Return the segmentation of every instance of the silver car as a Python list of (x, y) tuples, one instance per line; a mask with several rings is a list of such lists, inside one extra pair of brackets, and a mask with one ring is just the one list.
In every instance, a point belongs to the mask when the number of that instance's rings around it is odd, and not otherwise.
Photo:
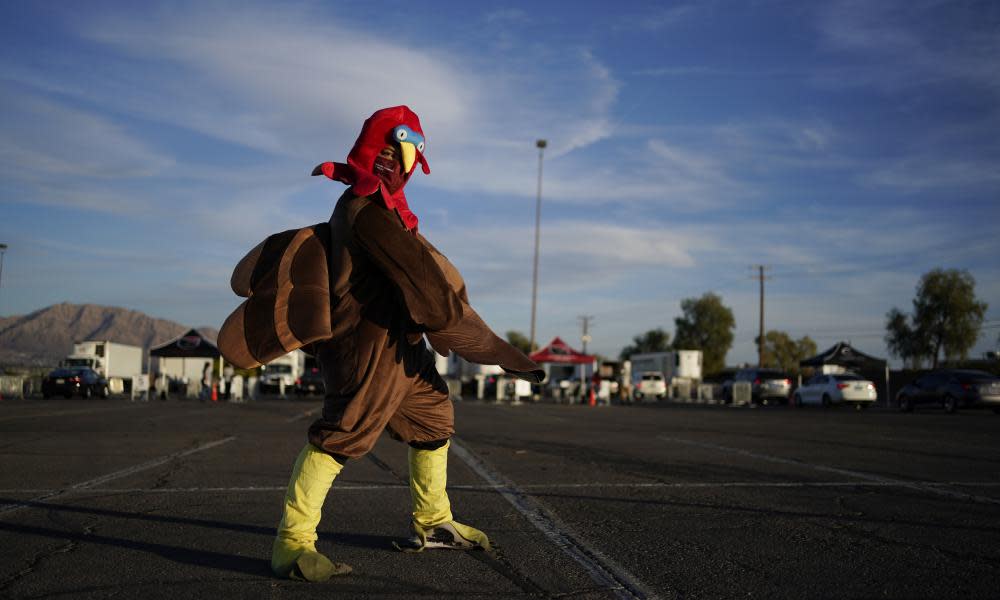
[(877, 393), (874, 383), (855, 374), (845, 373), (841, 374), (817, 374), (795, 391), (793, 399), (795, 404), (799, 406), (806, 404), (816, 404), (827, 406), (834, 404), (850, 403), (860, 410), (865, 408), (877, 401)]
[(723, 395), (726, 402), (732, 402), (732, 385), (743, 381), (751, 383), (751, 402), (765, 405), (773, 403), (787, 403), (791, 392), (791, 379), (782, 371), (774, 369), (748, 368), (739, 370), (735, 375), (731, 383), (727, 381), (724, 385)]

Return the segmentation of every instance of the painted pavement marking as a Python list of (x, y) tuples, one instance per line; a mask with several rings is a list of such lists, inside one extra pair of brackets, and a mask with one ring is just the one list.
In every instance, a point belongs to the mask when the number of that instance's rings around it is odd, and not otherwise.
[(53, 411), (0, 417), (0, 422), (5, 422), (14, 420), (36, 418), (57, 417), (73, 415), (108, 412), (135, 409), (140, 407), (140, 405), (131, 404), (123, 406), (95, 408)]
[(322, 407), (317, 407), (310, 410), (299, 413), (285, 420), (286, 423), (290, 423), (305, 419), (318, 413), (322, 412)]
[[(727, 488), (798, 488), (909, 487), (913, 484), (943, 487), (965, 487), (1000, 488), (1000, 482), (966, 481), (948, 481), (944, 482), (926, 481), (905, 482), (845, 481), (810, 482), (686, 482), (606, 483), (524, 484), (517, 487), (522, 490), (599, 489), (704, 489)], [(288, 486), (211, 486), (207, 487), (155, 488), (108, 488), (86, 487), (87, 492), (103, 494), (156, 494), (285, 492)], [(390, 489), (409, 490), (408, 484), (338, 484), (330, 491), (368, 491)], [(49, 494), (66, 491), (66, 488), (0, 488), (0, 494)], [(481, 491), (506, 489), (508, 485), (448, 485), (449, 490)]]
[(902, 487), (924, 492), (989, 504), (1000, 504), (1000, 499), (968, 494), (952, 490), (939, 484), (930, 484), (925, 482), (896, 479), (863, 472), (833, 467), (751, 451), (739, 448), (725, 446), (681, 438), (660, 435), (656, 438), (664, 441), (735, 454), (779, 464), (789, 465), (856, 478), (887, 487)]
[(657, 596), (645, 585), (609, 558), (583, 541), (582, 537), (575, 533), (540, 503), (507, 480), (484, 461), (469, 450), (454, 437), (451, 437), (451, 450), (516, 509), (554, 544), (583, 567), (593, 580), (610, 591), (616, 598), (631, 599), (653, 599)]
[(168, 462), (222, 445), (235, 440), (237, 436), (231, 436), (202, 444), (190, 449), (177, 452), (88, 480), (74, 484), (66, 488), (55, 490), (23, 502), (8, 505), (0, 508), (0, 515), (6, 515), (23, 508), (28, 508), (41, 501), (75, 491), (91, 489), (98, 485), (162, 465)]

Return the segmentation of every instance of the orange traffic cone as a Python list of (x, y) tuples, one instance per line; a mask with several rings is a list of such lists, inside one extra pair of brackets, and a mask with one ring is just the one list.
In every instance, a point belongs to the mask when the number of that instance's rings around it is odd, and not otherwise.
[(211, 401), (216, 402), (218, 401), (218, 385), (215, 383), (212, 384), (211, 393)]
[(589, 406), (596, 406), (596, 397), (593, 389), (590, 389), (589, 396)]

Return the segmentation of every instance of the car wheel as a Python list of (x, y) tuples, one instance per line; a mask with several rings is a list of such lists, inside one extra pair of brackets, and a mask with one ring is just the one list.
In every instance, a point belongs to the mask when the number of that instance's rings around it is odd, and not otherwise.
[(110, 395), (110, 390), (109, 388), (106, 384), (102, 386), (100, 396), (103, 399), (107, 399)]
[(47, 392), (43, 392), (42, 397), (43, 395), (43, 399), (50, 399), (52, 395), (51, 393)]
[(83, 399), (90, 399), (93, 395), (93, 389), (89, 386), (84, 386), (81, 390), (81, 395)]
[(944, 409), (946, 413), (952, 414), (956, 412), (958, 407), (957, 399), (949, 395), (944, 398), (943, 405)]
[(801, 397), (797, 392), (793, 397), (793, 401), (794, 405), (798, 408), (802, 408), (802, 401)]
[(827, 394), (823, 394), (822, 399), (822, 406), (827, 407), (831, 406), (831, 400), (829, 395)]
[(899, 410), (902, 412), (912, 412), (913, 408), (912, 402), (908, 397), (904, 396), (900, 396), (899, 401)]

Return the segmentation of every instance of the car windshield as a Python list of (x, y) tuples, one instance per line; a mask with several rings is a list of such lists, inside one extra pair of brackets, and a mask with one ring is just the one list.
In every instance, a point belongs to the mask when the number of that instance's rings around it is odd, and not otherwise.
[(278, 365), (268, 365), (266, 370), (270, 373), (286, 374), (291, 373), (292, 369), (290, 365), (276, 364)]
[(641, 378), (645, 381), (660, 381), (662, 380), (662, 376), (654, 374), (644, 374)]
[(955, 376), (958, 381), (962, 383), (972, 383), (993, 381), (999, 378), (984, 371), (969, 370), (971, 371), (959, 371), (955, 373)]
[(851, 374), (838, 374), (833, 377), (838, 381), (863, 381), (863, 378), (857, 375)]
[(67, 367), (82, 366), (88, 367), (91, 365), (92, 359), (84, 358), (77, 358), (75, 359), (65, 359), (64, 363)]
[(760, 378), (773, 379), (784, 379), (787, 377), (783, 372), (775, 370), (761, 370), (758, 375)]
[(55, 370), (50, 373), (50, 377), (66, 377), (83, 375), (89, 369), (81, 368), (61, 368)]

